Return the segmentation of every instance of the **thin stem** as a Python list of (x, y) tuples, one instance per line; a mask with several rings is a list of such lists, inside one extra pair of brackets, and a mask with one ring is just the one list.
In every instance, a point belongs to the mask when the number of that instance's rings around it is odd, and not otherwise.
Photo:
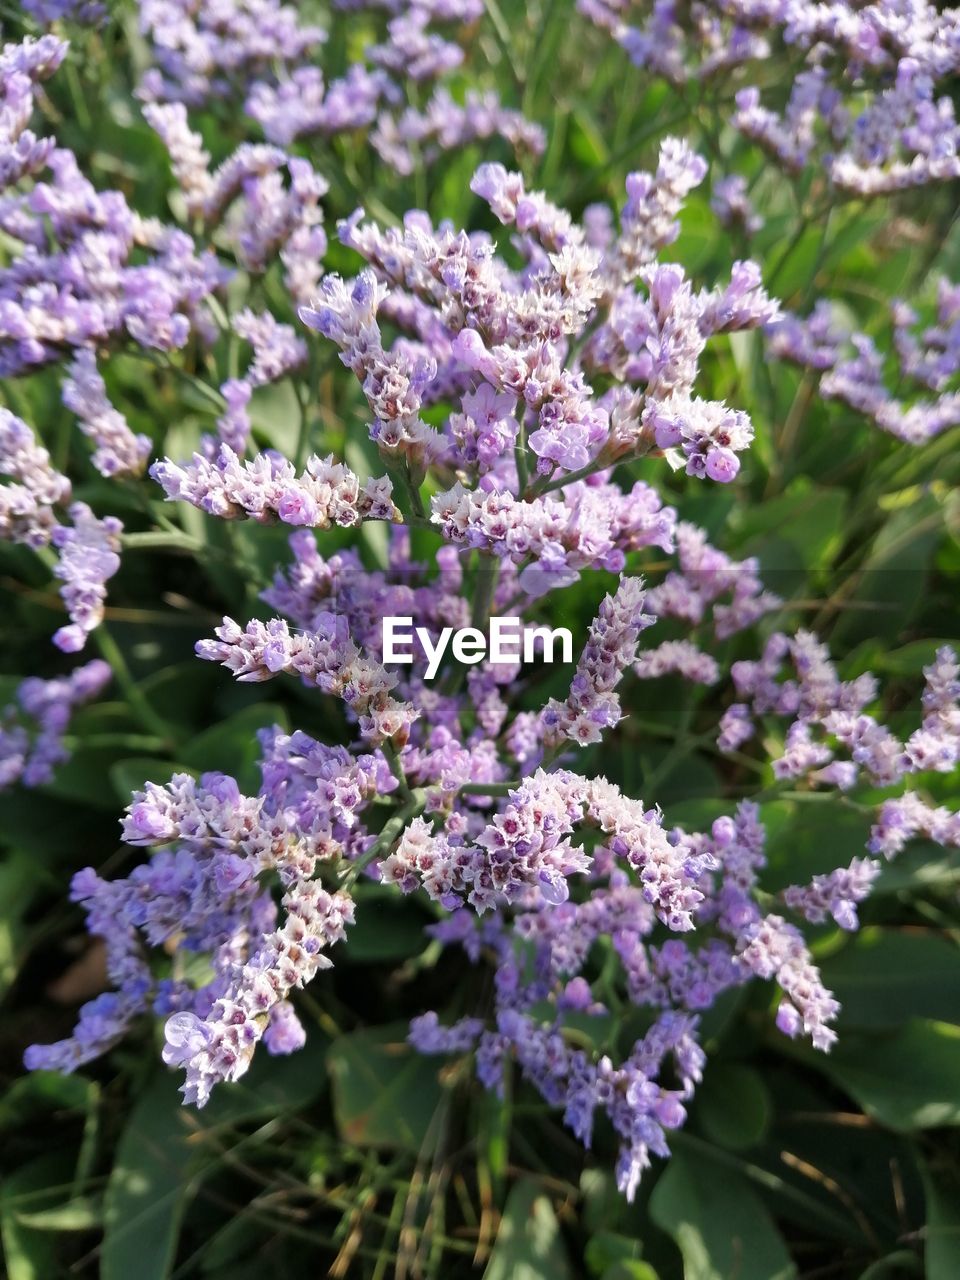
[(414, 484), (410, 471), (409, 464), (405, 463), (404, 471), (407, 488), (411, 503), (414, 515), (421, 519), (426, 519), (427, 515), (418, 484)]
[(547, 493), (564, 487), (579, 480), (583, 479), (602, 469), (594, 458), (591, 463), (577, 470), (570, 472), (566, 472), (561, 475), (548, 480), (535, 483), (528, 496), (534, 498), (542, 496)]
[(518, 492), (523, 496), (529, 485), (529, 468), (527, 458), (526, 429), (525, 424), (521, 421), (519, 427), (515, 445), (515, 459), (518, 481)]
[(147, 531), (121, 534), (122, 547), (133, 549), (137, 548), (176, 549), (187, 551), (203, 551), (203, 543), (185, 532), (177, 531)]
[(348, 866), (341, 878), (341, 887), (345, 888), (352, 884), (367, 867), (394, 843), (411, 820), (421, 814), (426, 804), (426, 791), (418, 789), (411, 792), (409, 800), (393, 817), (388, 820), (372, 845), (366, 852)]
[(489, 783), (480, 782), (463, 784), (458, 790), (458, 795), (472, 795), (470, 794), (497, 796), (505, 796), (520, 785), (519, 779), (507, 782)]
[(471, 616), (471, 625), (484, 632), (488, 625), (499, 573), (499, 561), (481, 553)]
[(296, 377), (293, 382), (299, 409), (299, 424), (294, 456), (294, 465), (298, 474), (303, 471), (306, 462), (310, 441), (310, 418), (307, 393), (300, 380)]
[(392, 773), (397, 780), (399, 793), (405, 800), (409, 800), (411, 793), (398, 752), (392, 741), (388, 739), (381, 745), (381, 750), (390, 767)]
[(513, 42), (509, 26), (496, 0), (485, 0), (485, 8), (493, 29), (498, 44), (513, 77), (518, 90), (522, 92), (524, 85), (522, 73), (514, 57)]
[(145, 729), (163, 739), (165, 746), (170, 747), (175, 736), (171, 726), (153, 708), (133, 677), (120, 649), (106, 627), (102, 623), (91, 635), (102, 656), (109, 664), (119, 685), (127, 699), (132, 710)]
[(412, 513), (412, 518), (405, 521), (405, 523), (412, 524), (418, 521), (427, 521), (427, 514), (418, 487), (413, 483), (408, 464), (405, 459), (387, 465), (388, 473), (402, 491), (406, 498)]

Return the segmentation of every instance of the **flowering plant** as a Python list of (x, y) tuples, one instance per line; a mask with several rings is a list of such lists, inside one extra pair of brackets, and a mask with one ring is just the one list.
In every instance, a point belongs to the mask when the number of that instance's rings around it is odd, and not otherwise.
[[(960, 670), (953, 641), (958, 528), (951, 439), (960, 366), (953, 238), (955, 15), (926, 5), (549, 4), (513, 29), (496, 3), (438, 0), (337, 7), (324, 21), (276, 0), (152, 1), (132, 8), (32, 3), (1, 54), (0, 359), (10, 397), (0, 416), (0, 532), (17, 626), (10, 663), (31, 663), (0, 719), (0, 805), (12, 834), (15, 935), (31, 950), (32, 850), (52, 851), (48, 892), (80, 907), (94, 945), (55, 985), (77, 1020), (42, 1017), (24, 1038), (27, 1098), (38, 1082), (100, 1114), (92, 1082), (131, 1060), (124, 1098), (154, 1055), (177, 1072), (189, 1125), (237, 1124), (317, 1102), (315, 1048), (326, 1040), (336, 1134), (303, 1167), (319, 1220), (339, 1211), (331, 1273), (447, 1274), (469, 1254), (505, 1276), (522, 1264), (508, 1226), (533, 1214), (537, 1275), (571, 1274), (557, 1224), (572, 1214), (592, 1274), (727, 1274), (790, 1275), (806, 1241), (881, 1266), (900, 1238), (865, 1217), (815, 1144), (790, 1137), (798, 1109), (828, 1124), (837, 1090), (860, 1107), (896, 1177), (897, 1211), (950, 1220), (939, 1157), (895, 1135), (954, 1122), (958, 965), (947, 935), (959, 842)], [(174, 1127), (164, 1072), (133, 1114), (101, 1207), (88, 1196), (84, 1146), (67, 1206), (89, 1209), (80, 1231), (104, 1225), (105, 1268), (131, 1266), (127, 1222), (157, 1197), (134, 1152), (142, 1126)], [(573, 669), (438, 656), (449, 628), (486, 630), (492, 618), (512, 619), (521, 642), (563, 619), (580, 639)], [(564, 21), (576, 23), (597, 120), (568, 101), (547, 120)], [(415, 1164), (390, 1216), (371, 1209), (395, 1175), (362, 1153), (393, 1148)], [(383, 619), (412, 617), (412, 663), (391, 663)], [(892, 977), (891, 1007), (862, 995), (874, 972)], [(179, 1218), (150, 1265), (168, 1275)], [(893, 976), (925, 968), (947, 976), (900, 989)], [(459, 1152), (452, 1095), (473, 1115)], [(876, 1086), (873, 1054), (904, 1081)], [(38, 796), (54, 819), (37, 845)], [(202, 1266), (220, 1266), (201, 1226)], [(607, 77), (634, 77), (604, 103)], [(349, 1196), (333, 1185), (357, 1165)], [(462, 1227), (444, 1226), (451, 1195)]]

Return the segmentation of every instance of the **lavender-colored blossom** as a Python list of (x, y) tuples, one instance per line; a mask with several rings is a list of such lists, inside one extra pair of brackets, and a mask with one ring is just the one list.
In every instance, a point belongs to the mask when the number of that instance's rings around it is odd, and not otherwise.
[(615, 594), (606, 596), (591, 627), (588, 640), (580, 657), (568, 697), (563, 704), (552, 698), (540, 713), (545, 743), (548, 747), (558, 746), (566, 739), (582, 745), (601, 741), (603, 730), (613, 727), (621, 718), (620, 701), (615, 689), (625, 671), (634, 660), (641, 631), (654, 623), (654, 617), (643, 612), (644, 596), (642, 579), (622, 578)]
[(35, 787), (50, 781), (57, 765), (66, 761), (70, 754), (63, 741), (73, 709), (99, 695), (112, 678), (110, 668), (105, 662), (96, 659), (72, 670), (68, 676), (45, 679), (34, 677), (23, 680), (16, 691), (15, 699), (0, 711), (0, 790), (19, 782), (26, 787)]
[(80, 418), (81, 431), (96, 445), (92, 461), (103, 476), (141, 471), (152, 447), (149, 437), (132, 432), (122, 415), (109, 403), (103, 379), (98, 371), (94, 354), (88, 350), (80, 350), (68, 367), (69, 377), (64, 381), (62, 394), (64, 405)]
[(361, 485), (357, 476), (342, 464), (334, 462), (333, 457), (308, 459), (305, 471), (298, 476), (292, 464), (274, 452), (260, 454), (252, 460), (242, 461), (227, 443), (222, 445), (213, 460), (197, 453), (190, 462), (180, 465), (168, 459), (154, 464), (149, 471), (171, 501), (183, 500), (211, 515), (231, 519), (250, 518), (262, 523), (278, 520), (290, 525), (326, 528), (333, 524), (350, 527), (365, 519), (393, 520), (398, 514), (392, 500), (392, 484), (386, 476)]
[(71, 495), (70, 481), (53, 467), (49, 454), (37, 441), (27, 424), (7, 409), (0, 407), (0, 472), (9, 482), (0, 486), (0, 535), (4, 540), (25, 544), (36, 549), (48, 544), (59, 523), (55, 507), (67, 505)]
[(99, 520), (85, 503), (75, 502), (69, 509), (71, 524), (57, 526), (50, 537), (59, 554), (53, 574), (63, 582), (60, 593), (71, 620), (70, 624), (60, 628), (54, 636), (54, 642), (63, 652), (77, 652), (83, 648), (89, 635), (102, 621), (107, 582), (120, 568), (119, 547), (123, 524), (111, 515)]
[(711, 207), (722, 225), (728, 229), (741, 228), (746, 235), (753, 235), (763, 227), (765, 221), (756, 211), (750, 199), (745, 178), (741, 175), (730, 175), (714, 184), (711, 196)]

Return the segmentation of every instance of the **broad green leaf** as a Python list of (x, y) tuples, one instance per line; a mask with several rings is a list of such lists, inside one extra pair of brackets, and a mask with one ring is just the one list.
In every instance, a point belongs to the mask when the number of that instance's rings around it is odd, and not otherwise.
[(873, 889), (874, 895), (910, 890), (949, 889), (960, 880), (960, 850), (944, 848), (929, 841), (914, 841), (891, 862), (884, 862)]
[(60, 1153), (42, 1156), (4, 1176), (0, 1189), (0, 1232), (7, 1280), (48, 1280), (55, 1272), (55, 1237), (46, 1231), (36, 1230), (21, 1220), (19, 1214), (28, 1209), (38, 1212), (49, 1205), (51, 1200), (62, 1194), (58, 1189), (69, 1175), (65, 1173), (63, 1157)]
[(5, 847), (35, 856), (35, 874), (46, 877), (63, 862), (74, 859), (78, 848), (95, 848), (108, 831), (111, 842), (116, 836), (116, 828), (111, 818), (102, 812), (50, 794), (34, 792), (18, 787), (0, 794), (0, 839)]
[(696, 273), (708, 263), (719, 239), (719, 232), (716, 218), (705, 199), (695, 194), (686, 200), (680, 214), (680, 233), (677, 239), (664, 253), (664, 259), (682, 263), (688, 273)]
[(418, 1152), (436, 1136), (436, 1117), (444, 1095), (438, 1080), (440, 1060), (421, 1056), (406, 1043), (407, 1024), (399, 1023), (361, 1030), (339, 1038), (329, 1047), (327, 1062), (333, 1088), (334, 1113), (338, 1130), (345, 1141), (360, 1146), (380, 1146)]
[(290, 728), (286, 709), (278, 704), (267, 702), (258, 702), (221, 721), (197, 736), (181, 753), (185, 764), (199, 772), (213, 771), (221, 772), (236, 778), (242, 790), (256, 789), (259, 783), (259, 773), (256, 762), (260, 757), (260, 747), (257, 737), (257, 731), (277, 725), (285, 732)]
[(26, 853), (14, 851), (0, 866), (0, 996), (4, 995), (16, 976), (18, 967), (18, 955), (26, 930), (24, 918), (42, 884), (37, 878), (35, 860)]
[(960, 1027), (941, 1022), (916, 1019), (895, 1033), (843, 1038), (830, 1054), (809, 1056), (809, 1062), (838, 1084), (857, 1101), (872, 1118), (894, 1130), (902, 1132), (948, 1125), (960, 1126)]
[(109, 783), (110, 771), (117, 764), (122, 763), (125, 755), (139, 754), (142, 744), (132, 750), (123, 740), (123, 735), (119, 735), (117, 741), (107, 745), (88, 745), (82, 739), (69, 760), (58, 766), (52, 782), (44, 786), (44, 794), (98, 808), (113, 814), (117, 813), (117, 797)]
[(0, 1131), (11, 1129), (32, 1121), (35, 1116), (51, 1111), (70, 1111), (87, 1112), (96, 1102), (98, 1088), (94, 1083), (78, 1075), (64, 1075), (58, 1072), (37, 1070), (21, 1076), (13, 1081), (0, 1098)]
[(934, 1018), (950, 1022), (960, 1022), (960, 948), (933, 931), (869, 928), (852, 937), (841, 951), (820, 963), (823, 980), (841, 1002), (841, 1027), (885, 1028), (897, 1026), (913, 1017)]
[(351, 927), (344, 957), (346, 962), (370, 963), (402, 960), (421, 954), (429, 940), (424, 933), (424, 926), (430, 923), (430, 918), (420, 909), (415, 900), (402, 898), (392, 892), (384, 892), (380, 886), (362, 886), (357, 898), (357, 922)]
[(572, 1280), (574, 1274), (561, 1237), (560, 1228), (550, 1201), (533, 1178), (524, 1178), (514, 1185), (506, 1201), (496, 1241), (483, 1280)]
[(31, 1212), (17, 1212), (16, 1217), (19, 1223), (34, 1230), (56, 1232), (86, 1231), (97, 1228), (102, 1220), (102, 1208), (99, 1202), (88, 1197), (80, 1196), (52, 1208)]
[(305, 1049), (287, 1058), (270, 1059), (262, 1047), (249, 1073), (238, 1084), (218, 1086), (208, 1106), (201, 1111), (182, 1106), (175, 1074), (165, 1072), (155, 1077), (135, 1106), (119, 1143), (104, 1200), (105, 1225), (100, 1280), (166, 1280), (172, 1269), (183, 1212), (202, 1180), (217, 1164), (217, 1146), (203, 1140), (212, 1129), (248, 1123), (308, 1104), (322, 1089), (325, 1081), (318, 1057), (324, 1043), (313, 1029)]
[(814, 876), (849, 864), (852, 858), (864, 855), (871, 824), (870, 815), (840, 807), (830, 798), (818, 798), (806, 803), (784, 800), (762, 805), (761, 813), (767, 832), (768, 865), (762, 873), (762, 888), (775, 893), (791, 884), (804, 884)]
[(752, 507), (740, 506), (732, 523), (739, 536), (744, 539), (743, 553), (763, 554), (773, 534), (801, 553), (800, 565), (807, 570), (819, 568), (829, 563), (840, 542), (849, 500), (848, 494), (842, 489), (814, 488), (809, 481), (796, 482), (781, 496)]
[(918, 640), (892, 650), (880, 650), (874, 660), (877, 670), (893, 675), (908, 676), (919, 676), (925, 666), (930, 665), (934, 660), (937, 650), (945, 645), (956, 645), (956, 641), (941, 639)]
[(880, 637), (892, 643), (900, 637), (926, 594), (932, 555), (943, 534), (942, 504), (930, 493), (922, 493), (905, 508), (891, 512), (874, 541), (850, 601), (852, 607), (839, 618), (833, 636), (834, 647), (848, 646), (868, 637)]
[(658, 1280), (657, 1272), (647, 1262), (635, 1260), (617, 1262), (603, 1274), (601, 1280)]
[(797, 1274), (784, 1243), (761, 1199), (741, 1176), (724, 1164), (679, 1150), (672, 1155), (654, 1189), (650, 1201), (651, 1219), (674, 1239), (684, 1257), (684, 1280), (788, 1280)]
[(859, 1280), (904, 1280), (911, 1276), (922, 1276), (923, 1268), (918, 1254), (906, 1249), (896, 1251), (873, 1263), (859, 1276)]
[[(212, 666), (192, 658), (187, 661), (173, 664), (145, 677), (140, 683), (141, 690), (153, 706), (163, 709), (164, 718), (173, 724), (192, 726), (208, 713), (215, 682)], [(202, 513), (184, 503), (185, 513), (204, 519)]]
[(716, 1145), (735, 1150), (745, 1149), (762, 1141), (770, 1122), (771, 1102), (761, 1075), (752, 1068), (741, 1064), (710, 1061), (696, 1096), (696, 1116), (703, 1131)]
[(163, 786), (175, 772), (194, 772), (187, 765), (160, 758), (148, 757), (132, 757), (117, 762), (109, 769), (109, 776), (120, 805), (124, 807), (129, 804), (133, 793), (142, 790), (148, 780)]
[(613, 1270), (621, 1264), (639, 1262), (641, 1258), (642, 1248), (639, 1240), (610, 1231), (601, 1231), (592, 1236), (588, 1242), (584, 1251), (584, 1258), (591, 1275), (607, 1280)]

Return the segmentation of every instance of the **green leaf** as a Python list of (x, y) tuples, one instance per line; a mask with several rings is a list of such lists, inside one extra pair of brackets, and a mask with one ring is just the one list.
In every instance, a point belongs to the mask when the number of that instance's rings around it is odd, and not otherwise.
[(956, 641), (940, 639), (917, 640), (893, 650), (880, 650), (874, 660), (876, 668), (883, 672), (900, 676), (920, 676), (924, 667), (931, 664), (934, 660), (937, 650), (945, 645), (955, 645)]
[(186, 764), (199, 772), (213, 771), (222, 772), (236, 778), (242, 790), (255, 790), (259, 783), (257, 763), (260, 757), (260, 749), (256, 734), (259, 730), (277, 725), (286, 733), (290, 727), (286, 709), (278, 704), (267, 702), (259, 702), (245, 708), (197, 736), (181, 753)]
[(342, 1139), (355, 1145), (395, 1148), (419, 1153), (435, 1135), (435, 1119), (444, 1095), (438, 1080), (438, 1061), (419, 1055), (405, 1041), (408, 1028), (405, 1022), (358, 1031), (341, 1037), (329, 1047), (327, 1062), (333, 1088), (334, 1115)]
[(483, 1280), (572, 1280), (573, 1274), (553, 1207), (537, 1182), (531, 1178), (524, 1178), (514, 1185), (506, 1201), (496, 1241)]
[(129, 805), (133, 793), (142, 790), (146, 782), (151, 781), (163, 786), (175, 772), (195, 772), (185, 765), (155, 757), (132, 757), (118, 762), (109, 769), (110, 781), (122, 806)]
[(832, 642), (835, 647), (854, 644), (866, 638), (875, 636), (893, 643), (900, 637), (927, 593), (932, 556), (943, 534), (943, 506), (932, 493), (916, 494), (905, 507), (891, 513), (874, 541), (850, 601), (853, 607), (838, 618)]
[(852, 856), (863, 853), (869, 836), (871, 819), (869, 815), (841, 807), (831, 799), (809, 803), (781, 800), (764, 804), (760, 811), (768, 833), (768, 865), (762, 873), (762, 887), (769, 892), (776, 892), (791, 884), (804, 884), (814, 876), (849, 864)]
[(930, 841), (914, 841), (890, 863), (884, 862), (873, 889), (873, 895), (899, 892), (903, 890), (944, 889), (953, 886), (960, 878), (960, 849), (947, 849)]
[(859, 1280), (905, 1280), (905, 1277), (922, 1275), (922, 1266), (917, 1254), (909, 1250), (903, 1249), (894, 1252), (876, 1261), (860, 1274)]
[(842, 1008), (840, 1027), (885, 1028), (898, 1026), (912, 1017), (931, 1018), (960, 1023), (960, 950), (944, 937), (932, 931), (868, 928), (857, 935), (838, 953), (823, 961), (820, 966), (824, 981), (840, 1001)]
[[(165, 719), (177, 725), (193, 726), (208, 713), (211, 692), (214, 683), (210, 666), (193, 658), (185, 662), (176, 663), (145, 676), (140, 683), (141, 691), (153, 706), (162, 707)], [(197, 509), (184, 505), (184, 516), (196, 515), (203, 524), (204, 517)]]
[(787, 1280), (797, 1274), (785, 1245), (762, 1201), (743, 1178), (730, 1168), (699, 1155), (695, 1158), (684, 1151), (674, 1152), (654, 1189), (650, 1201), (651, 1219), (674, 1239), (683, 1256), (685, 1280), (775, 1280)]
[(26, 932), (24, 918), (42, 884), (37, 877), (35, 859), (26, 854), (14, 850), (0, 867), (0, 996), (6, 993), (17, 974), (20, 949)]
[(59, 1153), (40, 1157), (4, 1176), (0, 1191), (0, 1231), (7, 1280), (48, 1280), (56, 1273), (55, 1258), (56, 1240), (49, 1232), (35, 1230), (21, 1220), (20, 1215), (27, 1207), (37, 1212), (59, 1193), (57, 1189), (64, 1179), (63, 1156)]
[(744, 539), (743, 552), (753, 554), (763, 553), (773, 534), (801, 553), (800, 565), (808, 571), (828, 565), (840, 545), (850, 496), (843, 490), (826, 488), (816, 489), (806, 479), (796, 482), (781, 496), (752, 507), (740, 506), (733, 521), (737, 534)]
[(922, 1162), (920, 1167), (924, 1185), (927, 1214), (924, 1255), (926, 1280), (955, 1280), (960, 1273), (960, 1172), (956, 1167)]
[(843, 1038), (829, 1055), (809, 1055), (809, 1062), (837, 1083), (857, 1101), (868, 1115), (899, 1133), (960, 1123), (960, 1027), (941, 1022), (916, 1019), (895, 1033)]
[(102, 1220), (102, 1207), (97, 1201), (85, 1196), (79, 1196), (55, 1207), (34, 1212), (20, 1212), (16, 1214), (18, 1223), (35, 1230), (58, 1232), (85, 1231), (92, 1230), (99, 1226)]
[(58, 1072), (39, 1070), (19, 1077), (5, 1090), (0, 1101), (0, 1131), (14, 1129), (51, 1110), (87, 1112), (96, 1104), (98, 1088), (93, 1082), (76, 1075), (64, 1075)]
[(203, 1139), (215, 1129), (262, 1119), (309, 1103), (323, 1087), (324, 1079), (317, 1055), (326, 1046), (314, 1031), (305, 1049), (285, 1059), (270, 1059), (262, 1050), (247, 1075), (235, 1085), (219, 1085), (204, 1111), (183, 1107), (173, 1073), (158, 1075), (141, 1096), (119, 1142), (104, 1201), (105, 1225), (100, 1280), (167, 1280), (174, 1261), (183, 1212), (203, 1179), (216, 1166), (218, 1146)]
[(404, 899), (391, 892), (384, 892), (382, 886), (362, 886), (357, 896), (357, 922), (351, 927), (345, 957), (346, 962), (370, 963), (402, 960), (421, 954), (428, 942), (423, 929), (431, 920), (412, 899)]
[(587, 1243), (584, 1253), (584, 1259), (592, 1275), (606, 1280), (611, 1270), (619, 1264), (634, 1262), (640, 1260), (642, 1250), (640, 1243), (637, 1239), (609, 1231), (602, 1231), (595, 1234)]
[(59, 766), (51, 783), (45, 786), (45, 793), (115, 813), (117, 809), (117, 800), (112, 788), (104, 786), (104, 780), (115, 766), (122, 763), (124, 749), (121, 745), (88, 747), (82, 742), (69, 760)]
[(771, 1102), (763, 1079), (755, 1069), (736, 1063), (710, 1062), (696, 1096), (696, 1115), (705, 1134), (719, 1146), (734, 1150), (741, 1150), (755, 1145), (762, 1141), (770, 1122)]

